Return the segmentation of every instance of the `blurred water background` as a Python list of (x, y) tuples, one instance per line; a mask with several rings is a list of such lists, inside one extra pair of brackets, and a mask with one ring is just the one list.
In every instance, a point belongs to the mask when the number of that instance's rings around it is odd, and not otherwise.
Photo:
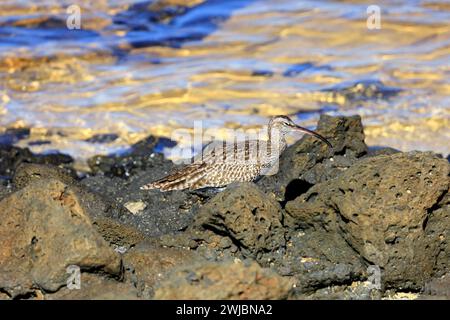
[[(313, 129), (320, 114), (362, 115), (367, 143), (373, 146), (389, 146), (403, 150), (431, 150), (447, 155), (450, 151), (450, 2), (437, 0), (317, 1), (283, 0), (162, 0), (158, 1), (116, 0), (27, 1), (23, 0), (0, 0), (0, 142), (30, 147), (35, 152), (62, 151), (82, 160), (95, 154), (117, 152), (150, 134), (170, 137), (174, 129), (193, 127), (193, 120), (203, 120), (203, 127), (255, 128), (266, 124), (269, 116), (279, 114), (291, 115), (298, 122)], [(369, 30), (366, 25), (367, 7), (376, 3), (381, 9), (381, 30)], [(75, 4), (81, 8), (81, 30), (68, 30), (66, 7)]]

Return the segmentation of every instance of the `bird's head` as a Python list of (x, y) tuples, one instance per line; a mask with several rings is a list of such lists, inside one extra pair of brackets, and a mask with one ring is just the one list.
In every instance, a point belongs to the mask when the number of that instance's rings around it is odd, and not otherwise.
[(269, 133), (277, 132), (283, 136), (288, 133), (293, 132), (299, 132), (313, 136), (319, 139), (325, 143), (332, 149), (332, 145), (326, 138), (314, 131), (307, 129), (296, 124), (287, 116), (279, 115), (280, 116), (275, 116), (270, 119), (269, 124)]

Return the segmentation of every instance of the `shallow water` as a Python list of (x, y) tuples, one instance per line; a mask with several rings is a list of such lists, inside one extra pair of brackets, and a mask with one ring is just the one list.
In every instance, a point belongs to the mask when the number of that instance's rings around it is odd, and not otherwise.
[[(189, 1), (173, 0), (142, 2), (130, 0), (72, 1), (33, 1), (1, 0), (0, 8), (0, 132), (12, 128), (31, 128), (30, 134), (23, 134), (14, 140), (19, 146), (28, 146), (35, 152), (63, 151), (81, 159), (100, 153), (116, 152), (149, 134), (171, 137), (174, 129), (193, 127), (194, 120), (202, 120), (204, 127), (251, 128), (264, 125), (270, 115), (291, 114), (297, 122), (313, 128), (320, 114), (362, 115), (368, 145), (389, 146), (403, 150), (431, 150), (447, 155), (450, 151), (450, 5), (448, 1), (376, 1), (381, 9), (381, 30), (368, 30), (366, 9), (373, 1), (303, 1), (293, 0), (271, 1), (266, 0), (240, 1)], [(66, 7), (74, 3), (81, 7), (81, 30), (69, 30), (66, 26)]]

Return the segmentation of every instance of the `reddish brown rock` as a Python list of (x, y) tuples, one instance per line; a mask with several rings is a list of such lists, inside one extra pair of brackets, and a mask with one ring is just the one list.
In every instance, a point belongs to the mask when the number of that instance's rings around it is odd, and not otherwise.
[(199, 259), (194, 252), (186, 249), (168, 248), (160, 247), (143, 243), (127, 252), (123, 257), (123, 261), (125, 269), (125, 279), (136, 287), (139, 291), (139, 295), (145, 298), (149, 298), (153, 295), (155, 284), (167, 273), (179, 265), (191, 263), (197, 259)]
[(201, 299), (211, 300), (222, 299), (242, 299), (246, 300), (251, 299), (261, 300), (266, 299), (286, 299), (292, 286), (287, 278), (281, 277), (271, 270), (262, 268), (255, 262), (247, 263), (227, 261), (229, 262), (201, 264), (186, 266), (178, 269), (168, 276), (167, 280), (162, 282), (155, 294), (155, 299), (186, 299), (190, 300)]
[(4, 198), (0, 203), (0, 238), (2, 242), (0, 249), (0, 289), (12, 296), (28, 293), (38, 288), (48, 291), (55, 291), (66, 284), (68, 276), (66, 269), (69, 265), (77, 265), (83, 270), (98, 270), (113, 275), (119, 275), (121, 271), (121, 259), (100, 235), (93, 226), (90, 218), (82, 207), (78, 198), (71, 188), (57, 180), (40, 179), (29, 183), (26, 187)]

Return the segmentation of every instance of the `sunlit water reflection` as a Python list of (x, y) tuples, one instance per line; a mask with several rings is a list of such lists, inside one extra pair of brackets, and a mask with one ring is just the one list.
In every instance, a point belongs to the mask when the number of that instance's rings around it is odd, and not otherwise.
[[(191, 1), (171, 0), (146, 2), (110, 0), (92, 1), (29, 1), (3, 0), (0, 5), (0, 129), (30, 127), (32, 132), (15, 143), (38, 152), (60, 150), (81, 159), (97, 154), (118, 151), (149, 134), (170, 137), (174, 129), (193, 127), (194, 120), (203, 120), (204, 127), (251, 128), (262, 126), (272, 114), (289, 114), (305, 126), (314, 127), (320, 113), (363, 116), (368, 145), (385, 145), (404, 150), (432, 150), (447, 155), (450, 151), (450, 23), (450, 6), (448, 1), (376, 1), (381, 9), (381, 30), (368, 30), (366, 23), (368, 1), (300, 1), (296, 0), (210, 1)], [(81, 7), (82, 30), (68, 30), (66, 26), (66, 7), (75, 3)], [(88, 139), (99, 134), (108, 134), (106, 139)]]

